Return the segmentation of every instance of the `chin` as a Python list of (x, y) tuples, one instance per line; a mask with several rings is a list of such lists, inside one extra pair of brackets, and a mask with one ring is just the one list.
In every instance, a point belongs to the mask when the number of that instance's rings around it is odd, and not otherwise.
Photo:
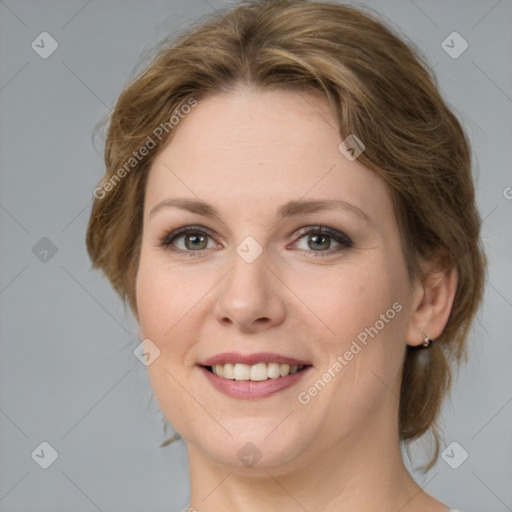
[(308, 443), (296, 425), (286, 424), (286, 428), (280, 429), (283, 418), (282, 413), (264, 418), (240, 418), (221, 421), (230, 434), (220, 427), (213, 430), (203, 430), (197, 431), (193, 425), (190, 429), (185, 428), (182, 435), (195, 451), (208, 458), (214, 463), (225, 466), (254, 472), (279, 468), (283, 469), (299, 457)]

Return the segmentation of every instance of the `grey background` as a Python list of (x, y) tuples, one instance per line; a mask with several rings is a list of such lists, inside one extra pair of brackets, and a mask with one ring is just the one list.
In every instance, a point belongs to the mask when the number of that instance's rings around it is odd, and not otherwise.
[[(91, 135), (95, 124), (103, 118), (130, 77), (142, 55), (162, 37), (224, 4), (213, 0), (88, 1), (0, 0), (0, 181), (1, 266), (0, 271), (0, 510), (12, 512), (172, 511), (188, 504), (188, 481), (186, 451), (182, 441), (161, 449), (163, 423), (143, 365), (132, 354), (139, 340), (136, 323), (99, 273), (91, 270), (84, 243), (93, 190), (103, 171), (102, 145), (92, 146)], [(443, 408), (444, 446), (457, 441), (470, 457), (454, 470), (442, 458), (428, 474), (413, 473), (425, 490), (464, 512), (503, 512), (512, 510), (512, 345), (510, 341), (512, 306), (511, 237), (512, 191), (512, 125), (512, 1), (374, 0), (362, 4), (376, 9), (424, 51), (435, 70), (444, 96), (462, 120), (473, 142), (478, 203), (485, 221), (482, 231), (490, 262), (485, 302), (470, 340), (471, 359), (455, 381), (451, 400)], [(48, 31), (60, 46), (48, 59), (42, 59), (30, 46), (42, 31)], [(470, 46), (457, 60), (450, 57), (440, 45), (452, 31), (459, 32)], [(58, 452), (58, 457), (48, 469), (42, 469), (30, 455), (45, 440)], [(420, 442), (413, 447), (411, 465), (425, 461)], [(457, 446), (451, 460), (462, 457)]]

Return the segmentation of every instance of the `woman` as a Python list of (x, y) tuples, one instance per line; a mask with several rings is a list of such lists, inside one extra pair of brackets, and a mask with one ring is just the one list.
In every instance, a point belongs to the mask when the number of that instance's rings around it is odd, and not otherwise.
[(106, 174), (96, 190), (86, 243), (94, 266), (103, 270), (123, 299), (127, 299), (140, 327), (151, 385), (163, 413), (187, 443), (190, 471), (190, 511), (264, 510), (445, 512), (450, 508), (422, 490), (404, 468), (400, 445), (431, 431), (437, 442), (430, 466), (440, 451), (436, 422), (451, 379), (450, 364), (463, 358), (467, 333), (482, 298), (485, 262), (479, 239), (480, 219), (475, 204), (469, 145), (459, 122), (445, 104), (422, 58), (375, 18), (354, 8), (329, 3), (282, 0), (270, 2), (248, 2), (211, 17), (160, 50), (152, 62), (122, 93), (111, 117), (105, 152)]

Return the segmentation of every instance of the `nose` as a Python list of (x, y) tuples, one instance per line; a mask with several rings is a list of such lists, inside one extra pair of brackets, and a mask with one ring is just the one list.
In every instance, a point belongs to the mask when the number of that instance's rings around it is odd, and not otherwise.
[(265, 251), (254, 261), (250, 264), (235, 252), (233, 256), (233, 267), (221, 284), (215, 307), (215, 313), (218, 321), (227, 326), (236, 326), (241, 332), (258, 332), (280, 324), (284, 320), (286, 313), (285, 305), (282, 297), (283, 293), (283, 283), (275, 276), (276, 271), (269, 269)]

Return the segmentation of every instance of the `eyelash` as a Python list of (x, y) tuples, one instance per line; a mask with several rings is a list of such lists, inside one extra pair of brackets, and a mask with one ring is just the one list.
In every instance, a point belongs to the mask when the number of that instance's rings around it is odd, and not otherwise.
[[(341, 244), (335, 248), (324, 251), (305, 251), (313, 253), (313, 257), (322, 257), (329, 256), (344, 249), (353, 247), (353, 243), (351, 239), (343, 233), (323, 225), (318, 225), (300, 229), (297, 233), (297, 241), (307, 235), (313, 234), (326, 236)], [(172, 243), (176, 241), (181, 235), (185, 235), (191, 233), (200, 233), (212, 238), (208, 230), (199, 226), (187, 226), (176, 229), (164, 236), (160, 241), (159, 245), (165, 249), (177, 253), (186, 254), (190, 257), (200, 257), (206, 249), (202, 249), (194, 251), (171, 248)]]

